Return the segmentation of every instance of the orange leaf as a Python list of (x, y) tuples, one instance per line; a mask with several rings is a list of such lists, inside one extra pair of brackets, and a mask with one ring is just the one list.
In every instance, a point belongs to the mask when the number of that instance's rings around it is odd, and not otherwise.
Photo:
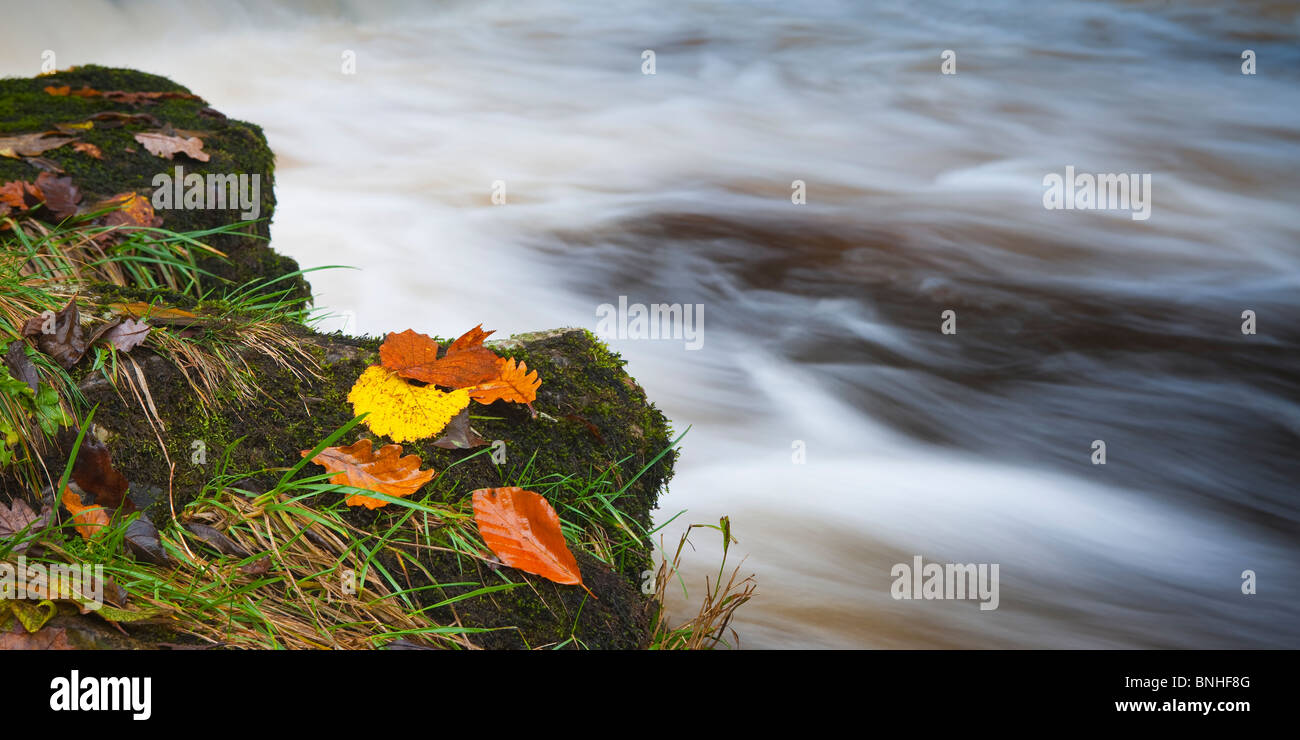
[(80, 496), (73, 492), (69, 487), (65, 487), (62, 494), (62, 503), (73, 516), (73, 520), (77, 531), (83, 538), (88, 540), (95, 536), (102, 527), (110, 524), (110, 518), (106, 509), (96, 503), (88, 506), (82, 505)]
[(126, 226), (157, 227), (162, 224), (162, 220), (155, 212), (149, 198), (133, 192), (126, 192), (93, 205), (92, 210), (100, 210), (107, 207), (117, 208), (105, 216), (104, 225), (109, 226)]
[(51, 86), (44, 87), (44, 91), (53, 96), (65, 97), (70, 95), (77, 97), (98, 97), (104, 94), (99, 91), (84, 85), (80, 90), (72, 91), (69, 85), (59, 87)]
[(31, 183), (23, 181), (14, 181), (0, 184), (0, 206), (7, 206), (21, 210), (28, 210), (41, 202), (44, 197), (39, 188)]
[(540, 494), (517, 487), (474, 490), (472, 499), (475, 520), (486, 545), (508, 566), (544, 577), (558, 583), (585, 587), (576, 559), (566, 544), (556, 512)]
[(541, 383), (536, 371), (529, 372), (525, 363), (503, 358), (500, 364), (499, 377), (469, 389), (471, 399), (486, 404), (499, 400), (517, 403), (530, 403), (536, 399), (536, 393)]
[(109, 304), (107, 308), (116, 313), (125, 314), (137, 319), (146, 319), (155, 324), (173, 324), (190, 325), (204, 322), (203, 318), (191, 312), (182, 309), (172, 308), (140, 302), (124, 303), (118, 303)]
[(84, 153), (95, 159), (102, 159), (102, 152), (96, 145), (86, 142), (76, 142), (72, 145), (74, 150), (80, 153)]
[(493, 332), (481, 330), (481, 325), (468, 331), (450, 345), (442, 358), (437, 357), (438, 345), (428, 336), (409, 329), (400, 333), (390, 333), (380, 348), (381, 364), (403, 377), (452, 389), (458, 389), (476, 385), (497, 378), (500, 358), (482, 345), (483, 340)]
[[(435, 476), (435, 470), (420, 470), (421, 459), (415, 453), (402, 457), (402, 445), (386, 445), (374, 454), (371, 439), (362, 439), (352, 445), (326, 448), (311, 461), (337, 474), (330, 478), (332, 483), (370, 490), (396, 497), (410, 496)], [(364, 505), (369, 510), (385, 506), (390, 502), (358, 494), (347, 497), (346, 503), (350, 506)], [(311, 450), (304, 450), (300, 453), (305, 457)]]

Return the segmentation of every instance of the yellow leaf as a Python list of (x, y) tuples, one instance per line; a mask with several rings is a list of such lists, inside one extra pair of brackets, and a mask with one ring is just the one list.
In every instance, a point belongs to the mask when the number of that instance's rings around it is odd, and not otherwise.
[(463, 389), (445, 392), (434, 387), (413, 385), (386, 368), (376, 365), (366, 369), (358, 379), (348, 396), (356, 414), (369, 413), (364, 422), (376, 434), (384, 435), (398, 442), (414, 441), (434, 436), (443, 430), (453, 417), (468, 406), (470, 399), (468, 390)]

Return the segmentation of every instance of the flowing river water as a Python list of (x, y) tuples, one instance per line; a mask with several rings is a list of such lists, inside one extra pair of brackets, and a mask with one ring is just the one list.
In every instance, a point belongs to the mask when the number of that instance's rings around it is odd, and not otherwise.
[[(701, 347), (680, 339), (610, 339), (651, 397), (686, 435), (676, 475), (659, 515), (671, 544), (685, 524), (731, 516), (744, 572), (756, 574), (760, 592), (735, 620), (742, 647), (1300, 647), (1300, 220), (1295, 202), (1300, 158), (1300, 10), (1289, 2), (635, 2), (238, 2), (211, 5), (128, 1), (5, 3), (0, 75), (35, 75), (48, 48), (60, 67), (91, 62), (158, 72), (185, 84), (230, 116), (262, 125), (278, 158), (273, 246), (307, 266), (345, 264), (361, 268), (313, 273), (318, 303), (340, 313), (325, 326), (375, 334), (406, 327), (447, 336), (481, 322), (501, 334), (562, 326), (596, 327), (602, 303), (703, 305)], [(968, 601), (892, 599), (892, 566), (924, 561), (999, 564), (999, 608)], [(1119, 211), (1045, 210), (1044, 176), (1079, 172), (1152, 174), (1150, 219)], [(715, 536), (696, 534), (676, 612), (689, 614), (720, 551)], [(955, 310), (957, 334), (940, 333), (941, 312)], [(1242, 75), (1242, 50), (1255, 51), (1258, 74)], [(940, 74), (943, 50), (955, 51), (956, 75)], [(1241, 593), (1244, 570), (1257, 574), (1257, 594)], [(1106, 465), (1092, 464), (1094, 439), (1106, 442)], [(1257, 334), (1241, 333), (1245, 310), (1256, 312)], [(491, 203), (494, 182), (505, 183), (506, 206)], [(655, 75), (643, 74), (643, 50), (654, 51)], [(806, 188), (806, 204), (792, 203), (793, 181)], [(355, 52), (355, 74), (343, 74), (344, 52)]]

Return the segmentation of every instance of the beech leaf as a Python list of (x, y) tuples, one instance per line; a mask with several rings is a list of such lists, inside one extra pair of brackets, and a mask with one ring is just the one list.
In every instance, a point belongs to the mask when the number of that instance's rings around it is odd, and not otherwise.
[(585, 586), (576, 559), (565, 542), (558, 516), (549, 503), (540, 494), (517, 487), (477, 489), (472, 494), (474, 516), (484, 543), (507, 565), (564, 584)]
[(49, 150), (56, 149), (76, 140), (75, 136), (68, 135), (58, 131), (47, 131), (36, 133), (22, 134), (14, 136), (0, 136), (0, 157), (6, 157), (14, 159), (37, 156)]
[(149, 325), (131, 318), (108, 325), (106, 329), (97, 334), (96, 339), (105, 342), (119, 351), (128, 352), (145, 341), (152, 329)]
[(470, 397), (479, 403), (488, 404), (498, 400), (504, 400), (509, 402), (531, 404), (536, 398), (536, 394), (541, 382), (536, 371), (529, 372), (526, 363), (516, 361), (512, 359), (501, 359), (498, 377), (469, 389)]
[(61, 501), (72, 515), (76, 530), (83, 539), (89, 540), (95, 537), (101, 528), (110, 524), (110, 517), (105, 508), (97, 504), (83, 504), (80, 496), (72, 490), (72, 486), (66, 486), (63, 491)]

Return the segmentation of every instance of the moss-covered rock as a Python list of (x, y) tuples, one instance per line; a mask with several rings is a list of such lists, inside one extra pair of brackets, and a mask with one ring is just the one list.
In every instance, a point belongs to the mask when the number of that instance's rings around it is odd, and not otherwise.
[[(84, 361), (70, 372), (111, 454), (115, 467), (128, 478), (132, 500), (157, 524), (165, 524), (223, 475), (238, 477), (240, 490), (268, 491), (302, 454), (355, 417), (347, 394), (364, 369), (378, 362), (379, 338), (320, 334), (298, 324), (281, 324), (303, 356), (277, 356), (252, 343), (237, 350), (245, 394), (230, 384), (206, 400), (197, 393), (184, 357), (139, 347), (129, 354), (148, 390), (139, 397)], [(431, 439), (404, 445), (440, 474), (426, 490), (445, 503), (463, 502), (476, 489), (565, 476), (580, 480), (608, 480), (602, 504), (644, 531), (675, 460), (668, 422), (624, 369), (623, 361), (585, 329), (563, 329), (517, 336), (490, 344), (500, 354), (523, 361), (543, 379), (531, 415), (525, 406), (503, 403), (471, 406), (472, 425), (484, 438), (502, 443), (506, 461), (498, 465), (489, 455), (437, 447)], [(408, 578), (408, 587), (437, 623), (497, 629), (474, 636), (475, 643), (491, 648), (570, 644), (596, 648), (643, 648), (651, 636), (653, 601), (641, 592), (641, 573), (651, 564), (649, 542), (632, 538), (599, 559), (580, 547), (576, 553), (591, 599), (583, 590), (511, 571), (509, 580), (528, 584), (433, 607), (495, 580), (485, 561), (430, 547), (416, 553), (420, 568), (407, 568), (390, 553), (378, 553), (379, 564)], [(192, 173), (261, 173), (262, 216), (268, 220), (274, 206), (273, 157), (258, 126), (215, 116), (202, 101), (174, 98), (132, 108), (98, 97), (53, 96), (45, 86), (149, 92), (188, 91), (167, 79), (132, 71), (89, 66), (38, 78), (0, 80), (0, 135), (50, 130), (57, 124), (79, 123), (100, 111), (145, 112), (180, 129), (201, 132), (211, 162), (183, 161)], [(154, 175), (172, 170), (176, 163), (150, 155), (132, 137), (149, 126), (132, 124), (114, 128), (95, 126), (78, 135), (103, 151), (102, 161), (65, 147), (46, 152), (43, 159), (66, 172), (91, 200), (130, 190), (149, 195)], [(247, 225), (247, 236), (231, 235), (212, 240), (231, 260), (206, 260), (204, 268), (234, 283), (281, 276), (298, 268), (254, 236), (269, 237), (267, 222)], [(204, 311), (187, 296), (131, 286), (79, 286), (83, 298), (94, 304), (141, 300)], [(181, 232), (212, 228), (239, 218), (236, 211), (180, 210), (162, 212), (166, 228)], [(400, 506), (347, 509), (348, 524), (363, 531), (383, 532), (403, 514)], [(35, 180), (38, 170), (30, 161), (0, 158), (0, 180)], [(546, 494), (558, 508), (584, 493), (581, 486), (556, 485)], [(33, 496), (8, 476), (0, 476), (0, 500)], [(349, 444), (370, 432), (360, 425), (334, 444)], [(210, 325), (194, 341), (230, 343), (230, 337), (213, 339)], [(62, 459), (46, 459), (47, 468), (61, 471), (69, 450), (65, 443)]]
[[(201, 260), (198, 266), (236, 285), (257, 279), (278, 277), (299, 270), (294, 260), (276, 253), (268, 246), (270, 220), (274, 210), (274, 157), (259, 126), (227, 118), (202, 101), (179, 98), (161, 99), (149, 104), (132, 105), (100, 97), (56, 96), (45, 92), (46, 87), (90, 88), (102, 92), (191, 92), (167, 78), (135, 71), (89, 65), (38, 77), (0, 79), (0, 137), (54, 130), (59, 125), (85, 124), (94, 114), (111, 111), (152, 116), (164, 125), (199, 134), (210, 161), (200, 162), (179, 154), (173, 161), (150, 154), (133, 136), (138, 133), (159, 129), (147, 123), (135, 122), (118, 125), (97, 120), (87, 129), (74, 129), (79, 140), (95, 145), (102, 154), (101, 160), (75, 150), (70, 144), (44, 152), (39, 159), (0, 158), (0, 183), (18, 180), (34, 182), (41, 171), (52, 164), (70, 176), (83, 193), (86, 205), (130, 190), (152, 198), (154, 176), (161, 173), (174, 174), (178, 164), (186, 174), (260, 175), (259, 217), (236, 233), (215, 235), (207, 243), (229, 255), (229, 261), (210, 257)], [(180, 209), (160, 211), (164, 228), (182, 232), (200, 231), (242, 221), (239, 209)], [(295, 287), (302, 296), (310, 292), (306, 282), (297, 277)], [(283, 282), (275, 288), (292, 287)]]
[[(201, 405), (180, 370), (160, 356), (137, 353), (161, 422), (165, 454), (143, 408), (95, 373), (79, 383), (111, 448), (115, 466), (128, 478), (135, 503), (162, 525), (170, 516), (168, 459), (176, 464), (170, 483), (177, 510), (194, 498), (222, 464), (244, 477), (241, 487), (266, 491), (301, 454), (354, 417), (347, 393), (365, 368), (378, 362), (379, 339), (316, 334), (298, 328), (300, 342), (320, 364), (319, 377), (300, 377), (255, 349), (245, 352), (262, 395), (247, 401), (230, 401), (218, 409)], [(624, 370), (622, 361), (586, 330), (570, 329), (517, 336), (493, 346), (498, 353), (524, 361), (543, 378), (532, 417), (524, 406), (501, 402), (472, 408), (473, 425), (486, 439), (504, 442), (505, 464), (498, 466), (485, 454), (450, 467), (474, 452), (442, 449), (425, 440), (403, 446), (442, 474), (434, 487), (440, 497), (454, 503), (478, 488), (506, 485), (527, 465), (531, 481), (552, 475), (593, 477), (609, 469), (620, 486), (649, 465), (614, 506), (646, 529), (659, 492), (671, 474), (674, 453), (650, 463), (671, 444), (667, 421)], [(441, 610), (467, 627), (511, 627), (475, 639), (491, 647), (521, 647), (562, 642), (572, 635), (590, 647), (633, 648), (642, 646), (649, 634), (649, 600), (639, 592), (639, 575), (650, 563), (648, 548), (626, 553), (615, 569), (580, 551), (579, 560), (585, 581), (599, 599), (585, 601), (582, 590), (528, 577), (534, 587), (478, 597)], [(421, 554), (421, 561), (438, 583), (485, 582), (484, 564), (447, 553)], [(355, 508), (347, 513), (353, 526), (379, 532), (401, 512)], [(466, 592), (469, 586), (420, 591), (426, 605)], [(372, 433), (360, 425), (336, 444), (348, 444)], [(412, 571), (412, 587), (430, 586), (430, 578)], [(556, 505), (563, 504), (564, 488), (550, 493)]]

